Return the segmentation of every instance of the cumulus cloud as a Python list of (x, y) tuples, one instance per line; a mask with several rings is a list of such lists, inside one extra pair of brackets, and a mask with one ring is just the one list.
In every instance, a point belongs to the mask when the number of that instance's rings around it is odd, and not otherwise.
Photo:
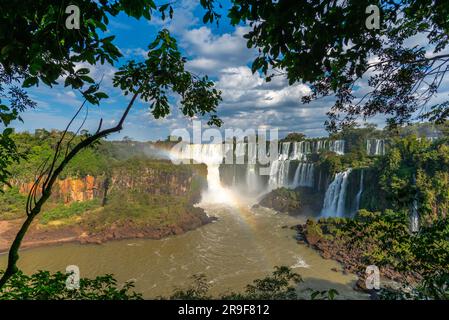
[(281, 136), (293, 131), (300, 131), (312, 136), (325, 135), (323, 125), (330, 102), (305, 104), (300, 101), (302, 97), (310, 93), (310, 89), (307, 85), (301, 84), (288, 85), (287, 79), (283, 76), (275, 77), (271, 82), (267, 82), (259, 73), (253, 73), (247, 65), (223, 68), (219, 73), (216, 85), (222, 92), (223, 101), (219, 108), (219, 115), (224, 122), (224, 128), (242, 129), (251, 128), (255, 130), (260, 127), (271, 129), (278, 129)]
[(248, 27), (236, 27), (232, 33), (226, 33), (219, 35), (214, 34), (210, 28), (203, 26), (199, 28), (187, 31), (183, 34), (181, 44), (187, 53), (192, 58), (188, 61), (187, 66), (190, 70), (203, 74), (207, 74), (211, 76), (217, 76), (224, 68), (234, 67), (249, 64), (255, 57), (255, 51), (247, 48), (246, 41), (243, 36), (247, 31)]
[(302, 84), (296, 84), (289, 87), (286, 79), (279, 77), (273, 82), (266, 82), (264, 78), (257, 73), (252, 73), (249, 67), (245, 66), (235, 67), (226, 68), (221, 71), (216, 84), (223, 94), (223, 104), (231, 108), (245, 108), (249, 107), (256, 108), (271, 108), (280, 109), (286, 107), (299, 107), (301, 104), (300, 99), (305, 95), (310, 94), (310, 88)]
[(153, 16), (151, 21), (149, 23), (150, 25), (154, 25), (168, 29), (171, 33), (177, 35), (181, 35), (187, 30), (193, 26), (199, 23), (201, 21), (194, 15), (194, 11), (198, 6), (200, 1), (194, 0), (183, 0), (176, 2), (172, 3), (174, 10), (173, 19), (167, 19), (163, 20), (157, 16)]

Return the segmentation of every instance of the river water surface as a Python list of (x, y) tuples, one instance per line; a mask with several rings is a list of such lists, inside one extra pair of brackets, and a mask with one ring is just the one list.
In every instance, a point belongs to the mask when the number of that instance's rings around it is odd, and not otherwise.
[[(114, 241), (99, 245), (65, 244), (26, 250), (21, 253), (20, 268), (27, 273), (35, 272), (40, 269), (54, 271), (65, 271), (66, 266), (71, 265), (79, 266), (82, 277), (91, 277), (111, 272), (119, 281), (134, 280), (136, 284), (136, 291), (142, 292), (145, 298), (168, 296), (176, 288), (188, 286), (191, 282), (191, 275), (204, 273), (211, 285), (211, 293), (216, 294), (232, 291), (240, 291), (255, 279), (268, 275), (273, 271), (273, 267), (282, 265), (289, 266), (303, 277), (304, 283), (298, 288), (306, 298), (311, 294), (305, 292), (304, 288), (323, 289), (335, 288), (340, 293), (338, 298), (363, 298), (367, 297), (351, 290), (356, 279), (354, 275), (347, 275), (330, 270), (334, 268), (341, 269), (338, 263), (321, 258), (316, 252), (304, 245), (297, 244), (294, 239), (295, 231), (287, 228), (304, 221), (266, 209), (252, 209), (248, 206), (236, 207), (217, 204), (203, 206), (209, 215), (216, 216), (217, 221), (181, 235), (158, 240), (130, 240)], [(0, 260), (0, 269), (6, 266), (6, 255), (1, 255)]]

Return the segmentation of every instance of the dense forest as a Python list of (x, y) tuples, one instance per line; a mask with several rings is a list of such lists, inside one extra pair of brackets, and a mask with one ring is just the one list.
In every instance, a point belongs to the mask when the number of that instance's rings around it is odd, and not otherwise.
[[(145, 143), (126, 140), (117, 142), (101, 141), (94, 146), (81, 152), (62, 173), (50, 199), (39, 218), (37, 226), (40, 231), (54, 232), (60, 229), (79, 229), (96, 236), (88, 241), (103, 241), (109, 238), (121, 238), (139, 235), (143, 232), (148, 237), (158, 238), (167, 233), (175, 232), (179, 233), (192, 227), (207, 222), (207, 218), (201, 209), (192, 206), (197, 201), (204, 186), (205, 167), (199, 166), (174, 166), (169, 160), (161, 158), (165, 142)], [(18, 163), (12, 164), (8, 169), (13, 178), (9, 181), (10, 187), (5, 185), (0, 196), (0, 219), (19, 219), (25, 216), (24, 210), (30, 188), (37, 174), (36, 170), (53, 154), (56, 143), (60, 139), (62, 132), (56, 131), (37, 130), (34, 134), (24, 133), (14, 134), (13, 138), (23, 159)], [(75, 143), (84, 137), (82, 135), (67, 134), (66, 139)], [(111, 228), (118, 228), (112, 236)]]

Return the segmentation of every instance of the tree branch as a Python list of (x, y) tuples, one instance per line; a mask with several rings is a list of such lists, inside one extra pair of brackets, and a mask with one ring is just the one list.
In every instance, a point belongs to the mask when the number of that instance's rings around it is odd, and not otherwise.
[[(27, 217), (12, 243), (8, 255), (8, 265), (3, 275), (0, 280), (0, 289), (4, 286), (9, 279), (18, 271), (17, 262), (19, 259), (19, 250), (24, 237), (35, 217), (40, 213), (42, 207), (49, 198), (51, 194), (52, 188), (59, 175), (74, 157), (81, 151), (96, 141), (112, 133), (117, 132), (122, 130), (124, 122), (128, 115), (130, 110), (139, 94), (140, 88), (133, 96), (125, 110), (118, 124), (114, 127), (100, 131), (80, 142), (68, 153), (57, 167), (53, 171), (59, 151), (60, 144), (58, 144), (53, 161), (50, 167), (50, 171), (42, 187), (42, 193), (40, 198), (33, 206), (30, 200), (36, 198), (36, 191), (45, 171), (45, 169), (35, 182), (28, 196), (29, 201), (27, 201)], [(67, 132), (74, 119), (78, 114), (82, 107), (81, 107), (72, 119), (66, 128), (60, 141), (60, 143)]]

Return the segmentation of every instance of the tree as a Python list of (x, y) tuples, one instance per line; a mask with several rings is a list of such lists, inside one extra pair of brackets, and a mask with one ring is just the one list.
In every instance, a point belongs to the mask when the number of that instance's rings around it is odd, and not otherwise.
[[(2, 65), (0, 65), (0, 125), (2, 125), (6, 128), (0, 133), (0, 192), (3, 192), (3, 184), (8, 184), (8, 178), (10, 174), (7, 168), (15, 161), (20, 160), (20, 155), (13, 140), (11, 138), (11, 134), (13, 133), (13, 129), (8, 127), (15, 119), (21, 120), (19, 113), (26, 109), (35, 107), (35, 102), (31, 101), (26, 93), (19, 85), (21, 80), (21, 76), (14, 72), (10, 75), (6, 74)], [(3, 103), (2, 99), (8, 101), (9, 105)]]
[(19, 258), (18, 254), (22, 240), (33, 221), (51, 195), (52, 188), (58, 177), (71, 160), (81, 151), (93, 145), (110, 134), (122, 130), (124, 122), (137, 99), (148, 103), (156, 119), (170, 114), (170, 106), (168, 100), (168, 96), (171, 92), (179, 94), (181, 98), (181, 112), (188, 117), (210, 115), (209, 125), (220, 125), (221, 121), (216, 116), (216, 109), (221, 98), (221, 93), (214, 88), (214, 83), (206, 77), (199, 77), (188, 72), (184, 68), (186, 60), (181, 54), (177, 46), (176, 40), (170, 36), (168, 30), (164, 29), (158, 33), (156, 39), (148, 46), (149, 52), (147, 58), (144, 62), (129, 61), (123, 65), (115, 75), (113, 81), (114, 86), (122, 90), (123, 94), (132, 96), (115, 127), (103, 129), (101, 119), (95, 134), (85, 134), (80, 142), (72, 145), (74, 137), (80, 132), (85, 121), (73, 134), (67, 134), (73, 122), (81, 113), (88, 103), (99, 104), (101, 99), (108, 98), (106, 94), (99, 91), (99, 84), (92, 84), (82, 92), (85, 99), (67, 126), (56, 145), (54, 155), (46, 160), (38, 170), (37, 177), (28, 196), (26, 206), (26, 217), (10, 248), (8, 255), (8, 265), (0, 281), (0, 289), (18, 270), (16, 265)]
[[(252, 64), (252, 72), (261, 71), (266, 75), (267, 82), (277, 75), (286, 75), (290, 83), (301, 82), (310, 84), (313, 93), (303, 98), (305, 104), (317, 98), (333, 94), (336, 98), (335, 104), (329, 112), (328, 129), (335, 130), (352, 123), (359, 117), (367, 118), (379, 114), (386, 114), (388, 123), (393, 126), (411, 121), (414, 112), (424, 108), (436, 93), (449, 68), (449, 54), (443, 51), (448, 46), (449, 14), (449, 2), (429, 0), (361, 0), (339, 1), (332, 0), (314, 1), (233, 0), (229, 16), (234, 25), (248, 22), (251, 28), (245, 36), (248, 47), (259, 49), (259, 54)], [(423, 119), (444, 121), (449, 114), (449, 102), (433, 106), (422, 115)], [(380, 29), (367, 28), (365, 24), (369, 14), (365, 13), (370, 5), (377, 5), (380, 15)], [(354, 92), (361, 80), (367, 81), (369, 89), (364, 97), (355, 97)], [(423, 42), (413, 47), (406, 46), (406, 41), (417, 36)], [(425, 54), (430, 47), (431, 54)]]
[(293, 133), (289, 133), (283, 140), (282, 138), (282, 142), (294, 142), (301, 141), (306, 139), (306, 135), (302, 133), (292, 132)]
[[(90, 73), (90, 67), (79, 68), (79, 64), (89, 65), (109, 63), (114, 64), (122, 55), (114, 43), (115, 36), (102, 34), (108, 29), (109, 17), (114, 17), (121, 13), (137, 19), (143, 18), (150, 20), (157, 13), (164, 19), (173, 17), (172, 3), (167, 1), (158, 6), (153, 0), (133, 1), (135, 0), (99, 1), (83, 0), (75, 1), (80, 13), (80, 27), (75, 30), (67, 28), (65, 24), (67, 19), (66, 8), (70, 3), (54, 0), (26, 0), (24, 1), (10, 1), (2, 3), (0, 19), (0, 95), (0, 125), (7, 127), (15, 120), (21, 120), (19, 113), (26, 109), (35, 107), (35, 103), (30, 99), (23, 88), (38, 86), (41, 82), (50, 87), (57, 84), (60, 77), (65, 77), (64, 85), (82, 91), (88, 102), (95, 103), (101, 98), (105, 98), (104, 93), (98, 92)], [(0, 134), (0, 191), (3, 184), (7, 184), (9, 175), (6, 169), (11, 162), (20, 159), (8, 129)], [(202, 0), (201, 5), (208, 10), (206, 21), (212, 21), (216, 16), (209, 0)], [(91, 85), (90, 90), (82, 89), (87, 85)]]

